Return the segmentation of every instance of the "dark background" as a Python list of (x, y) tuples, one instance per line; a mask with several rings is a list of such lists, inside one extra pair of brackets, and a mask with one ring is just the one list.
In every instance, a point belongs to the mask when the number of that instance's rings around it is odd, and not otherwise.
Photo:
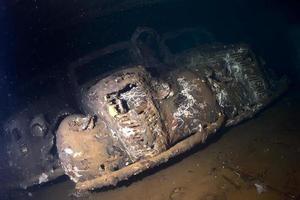
[(0, 0), (0, 91), (1, 97), (0, 102), (1, 120), (14, 110), (22, 107), (25, 102), (27, 96), (34, 96), (41, 88), (33, 89), (28, 93), (19, 88), (42, 76), (65, 77), (67, 63), (87, 53), (112, 43), (128, 39), (137, 26), (148, 26), (154, 28), (160, 33), (177, 29), (182, 27), (201, 26), (213, 34), (218, 41), (226, 43), (241, 42), (249, 43), (259, 55), (263, 57), (269, 65), (279, 72), (289, 75), (295, 86), (300, 76), (300, 16), (300, 3), (296, 0), (210, 0), (206, 1), (198, 0), (180, 0), (126, 1), (104, 0), (100, 1), (92, 0), (88, 1), (80, 0), (23, 0), (6, 2)]

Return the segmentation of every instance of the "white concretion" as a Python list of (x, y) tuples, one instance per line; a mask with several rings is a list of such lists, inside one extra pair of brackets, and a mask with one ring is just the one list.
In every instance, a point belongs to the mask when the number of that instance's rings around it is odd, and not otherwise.
[(64, 151), (66, 154), (72, 155), (74, 153), (72, 149), (68, 148), (65, 148)]
[(39, 177), (39, 184), (43, 183), (48, 181), (48, 175), (44, 173), (42, 173)]

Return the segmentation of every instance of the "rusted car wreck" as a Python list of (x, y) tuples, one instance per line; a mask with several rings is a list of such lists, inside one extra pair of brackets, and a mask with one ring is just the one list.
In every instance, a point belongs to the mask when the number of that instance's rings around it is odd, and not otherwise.
[[(57, 131), (57, 145), (60, 161), (66, 173), (75, 182), (77, 190), (90, 190), (110, 185), (115, 185), (119, 182), (148, 169), (168, 161), (169, 159), (190, 149), (200, 143), (205, 142), (208, 136), (214, 133), (223, 126), (230, 126), (251, 117), (281, 93), (286, 86), (285, 80), (271, 80), (263, 70), (260, 64), (250, 49), (244, 45), (216, 45), (202, 46), (187, 50), (173, 57), (173, 63), (159, 62), (159, 52), (155, 51), (147, 42), (151, 39), (149, 38), (139, 41), (139, 37), (146, 32), (150, 38), (155, 34), (147, 29), (139, 29), (133, 40), (138, 54), (144, 56), (142, 64), (130, 64), (92, 83), (82, 92), (81, 101), (86, 115), (72, 115), (63, 120)], [(162, 72), (154, 73), (155, 69)]]
[[(56, 145), (59, 162), (64, 171), (76, 184), (76, 189), (80, 191), (90, 190), (116, 184), (142, 172), (166, 162), (173, 157), (187, 151), (197, 145), (206, 141), (207, 137), (222, 128), (234, 125), (253, 116), (281, 94), (287, 88), (287, 80), (283, 78), (275, 78), (265, 71), (261, 63), (247, 45), (240, 44), (234, 45), (197, 45), (179, 52), (172, 52), (165, 41), (176, 37), (177, 34), (160, 38), (154, 30), (147, 28), (139, 28), (132, 37), (131, 41), (119, 43), (108, 47), (78, 60), (70, 65), (69, 69), (70, 79), (73, 85), (75, 97), (83, 114), (70, 115), (63, 119), (56, 132)], [(104, 58), (90, 73), (86, 73), (88, 67), (97, 58)], [(113, 65), (110, 60), (119, 61)], [(109, 68), (107, 72), (98, 69)], [(93, 75), (86, 79), (85, 74)]]

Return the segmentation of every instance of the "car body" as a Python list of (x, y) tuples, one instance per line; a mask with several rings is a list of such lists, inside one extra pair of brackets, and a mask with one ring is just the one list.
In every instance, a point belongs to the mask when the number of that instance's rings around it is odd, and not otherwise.
[[(161, 38), (153, 29), (143, 27), (136, 30), (132, 37), (130, 42), (114, 45), (100, 51), (100, 59), (125, 47), (129, 53), (126, 59), (131, 58), (132, 62), (126, 62), (120, 65), (115, 65), (115, 69), (105, 74), (98, 74), (86, 84), (76, 87), (80, 95), (78, 99), (81, 106), (83, 115), (71, 115), (64, 119), (57, 130), (57, 145), (59, 157), (66, 174), (76, 183), (76, 190), (90, 190), (116, 184), (148, 169), (157, 166), (203, 142), (211, 135), (223, 127), (229, 127), (252, 117), (286, 90), (288, 82), (286, 78), (276, 79), (271, 78), (250, 48), (244, 44), (227, 45), (219, 44), (198, 44), (198, 40), (190, 47), (185, 47), (178, 51), (172, 51), (168, 46), (167, 41), (193, 30), (180, 31), (174, 34), (167, 34)], [(84, 65), (89, 66), (96, 56), (83, 59)], [(77, 67), (81, 67), (80, 63), (71, 69), (75, 72)], [(107, 67), (100, 64), (94, 68)]]
[[(54, 179), (64, 174), (59, 162), (55, 144), (55, 132), (61, 120), (66, 116), (75, 112), (75, 110), (68, 100), (67, 95), (64, 91), (64, 87), (60, 84), (60, 80), (52, 76), (41, 76), (31, 80), (33, 81), (22, 86), (20, 93), (28, 97), (22, 107), (11, 115), (1, 123), (1, 139), (3, 142), (3, 151), (1, 151), (3, 162), (1, 162), (1, 189), (18, 188), (26, 188), (36, 184), (40, 184)], [(35, 96), (29, 96), (32, 92)]]
[[(262, 65), (248, 46), (243, 44), (229, 45), (217, 44), (211, 34), (202, 29), (185, 29), (160, 36), (155, 30), (147, 27), (139, 27), (129, 40), (113, 44), (84, 56), (69, 64), (68, 69), (68, 80), (71, 86), (68, 90), (75, 101), (77, 109), (66, 106), (68, 101), (49, 97), (10, 118), (4, 125), (5, 135), (9, 138), (8, 147), (10, 168), (20, 172), (19, 176), (13, 183), (24, 188), (51, 180), (65, 173), (76, 183), (77, 190), (90, 190), (116, 184), (121, 181), (167, 161), (172, 157), (187, 151), (197, 145), (206, 141), (207, 137), (223, 127), (235, 125), (245, 119), (249, 119), (281, 94), (287, 86), (286, 79), (273, 79), (267, 74)], [(185, 47), (176, 46), (176, 38), (185, 38), (192, 34), (194, 39), (189, 43), (181, 42)], [(69, 115), (78, 109), (77, 115)], [(49, 104), (44, 102), (54, 102)]]

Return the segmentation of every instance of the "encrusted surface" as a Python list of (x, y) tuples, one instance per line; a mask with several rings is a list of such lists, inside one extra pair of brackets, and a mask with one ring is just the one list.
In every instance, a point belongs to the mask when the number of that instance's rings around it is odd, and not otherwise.
[(177, 65), (184, 66), (197, 72), (207, 79), (211, 88), (216, 95), (217, 101), (222, 108), (229, 119), (232, 120), (246, 112), (258, 109), (260, 105), (270, 96), (270, 84), (261, 68), (260, 64), (255, 57), (252, 51), (245, 45), (217, 45), (215, 46), (207, 46), (189, 51), (185, 52), (184, 54), (177, 57), (176, 60)]
[(80, 115), (71, 115), (63, 120), (57, 131), (57, 147), (62, 166), (69, 177), (75, 182), (88, 180), (100, 175), (102, 175), (118, 169), (125, 166), (127, 157), (115, 146), (118, 146), (117, 142), (112, 139), (109, 135), (104, 122), (98, 121), (93, 117), (89, 116), (85, 117)]
[[(62, 123), (59, 134), (58, 143), (62, 162), (66, 173), (79, 183), (75, 186), (79, 190), (84, 190), (116, 184), (120, 181), (167, 161), (172, 157), (184, 152), (196, 145), (206, 141), (207, 137), (223, 126), (229, 126), (251, 117), (283, 91), (286, 85), (284, 81), (276, 93), (272, 94), (270, 84), (251, 51), (247, 46), (240, 45), (232, 46), (213, 46), (194, 49), (183, 54), (176, 56), (174, 64), (176, 68), (154, 77), (142, 66), (136, 66), (118, 71), (99, 81), (89, 88), (82, 101), (86, 111), (91, 117), (79, 117), (80, 126), (76, 126), (77, 120), (70, 118), (65, 120), (73, 120), (74, 127), (67, 126)], [(82, 167), (82, 162), (74, 157), (74, 149), (79, 149), (89, 155), (80, 159), (88, 159), (90, 164), (86, 166), (86, 175)], [(91, 116), (95, 116), (99, 122), (104, 123), (105, 128), (98, 125), (90, 125), (93, 121)], [(108, 153), (108, 149), (118, 153), (112, 155)], [(92, 144), (93, 148), (87, 148), (84, 144)], [(77, 141), (85, 141), (81, 143)]]
[(161, 106), (160, 107), (164, 117), (164, 122), (169, 134), (169, 139), (171, 144), (173, 144), (184, 138), (201, 130), (211, 123), (215, 122), (221, 111), (217, 104), (216, 99), (205, 79), (198, 76), (191, 71), (187, 70), (175, 70), (168, 76), (168, 80), (172, 88), (173, 95), (164, 100), (160, 102)]
[(86, 102), (90, 110), (102, 118), (107, 122), (108, 127), (111, 131), (113, 137), (117, 137), (122, 144), (122, 149), (126, 152), (133, 162), (139, 159), (155, 155), (166, 149), (167, 143), (165, 133), (162, 126), (159, 112), (156, 107), (151, 93), (150, 80), (149, 74), (142, 67), (137, 67), (118, 72), (100, 81), (88, 91)]
[[(49, 102), (46, 103), (42, 101), (34, 102), (19, 112), (17, 112), (13, 115), (5, 122), (3, 124), (1, 136), (3, 150), (1, 154), (2, 161), (0, 167), (5, 173), (1, 177), (2, 186), (0, 183), (0, 188), (26, 188), (36, 184), (40, 184), (54, 179), (64, 174), (64, 173), (59, 164), (58, 157), (55, 150), (55, 129), (62, 118), (73, 112), (71, 108), (66, 108), (64, 102), (54, 97), (48, 97)], [(56, 102), (58, 105), (53, 106), (52, 102)]]

